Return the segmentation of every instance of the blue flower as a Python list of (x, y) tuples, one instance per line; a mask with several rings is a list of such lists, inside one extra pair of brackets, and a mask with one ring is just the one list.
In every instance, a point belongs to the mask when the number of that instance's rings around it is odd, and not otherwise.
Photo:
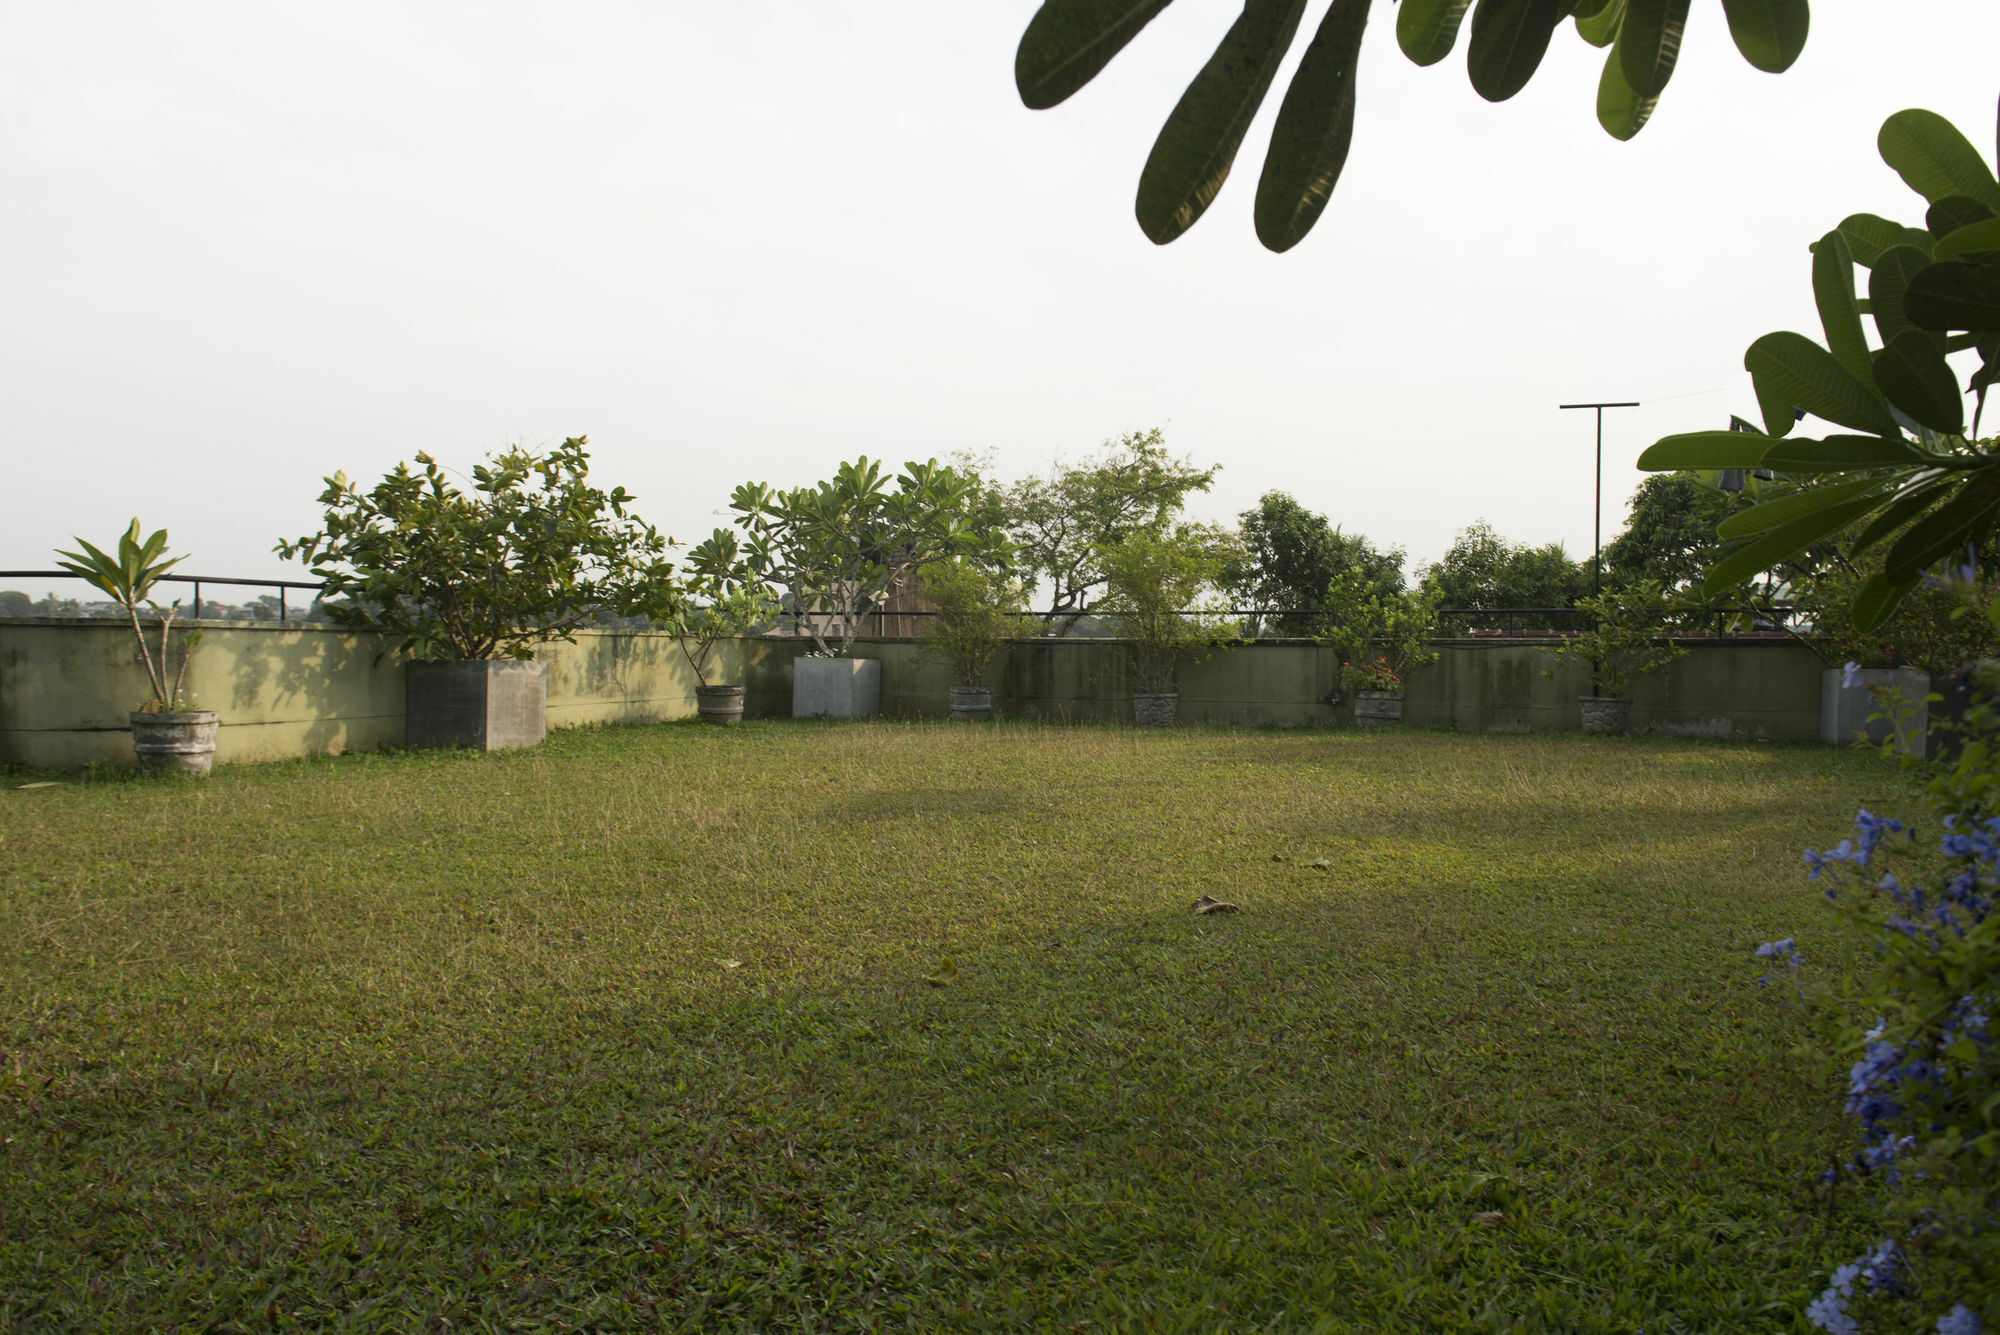
[[(1806, 1314), (1811, 1324), (1831, 1335), (1859, 1335), (1859, 1324), (1847, 1313), (1843, 1297), (1830, 1287), (1808, 1307)], [(1851, 1275), (1848, 1280), (1851, 1287)]]
[(1950, 1312), (1938, 1320), (1935, 1329), (1938, 1335), (1981, 1335), (1983, 1324), (1978, 1316), (1972, 1312), (1961, 1302), (1954, 1305)]

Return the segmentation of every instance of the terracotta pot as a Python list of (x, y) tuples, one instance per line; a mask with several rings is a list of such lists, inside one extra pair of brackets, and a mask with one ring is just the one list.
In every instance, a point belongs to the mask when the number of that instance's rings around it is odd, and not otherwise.
[(194, 777), (206, 777), (212, 768), (219, 717), (215, 711), (132, 712), (129, 716), (138, 768), (142, 771), (176, 773)]

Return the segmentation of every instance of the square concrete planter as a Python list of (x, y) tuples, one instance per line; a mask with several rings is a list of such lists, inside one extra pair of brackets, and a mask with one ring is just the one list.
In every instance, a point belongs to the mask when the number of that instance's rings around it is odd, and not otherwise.
[(876, 715), (880, 710), (881, 664), (879, 660), (841, 658), (816, 658), (800, 657), (793, 662), (793, 717), (859, 718)]
[[(1821, 741), (1848, 746), (1861, 739), (1877, 746), (1896, 730), (1896, 749), (1903, 754), (1923, 755), (1928, 725), (1926, 699), (1930, 688), (1929, 674), (1917, 669), (1861, 669), (1855, 673), (1856, 685), (1843, 686), (1844, 669), (1831, 667), (1822, 674), (1821, 713)], [(1885, 712), (1884, 705), (1876, 700), (1872, 688), (1887, 688), (1900, 703), (1889, 705), (1888, 714), (1900, 708), (1906, 713), (1900, 721), (1888, 716), (1870, 721), (1870, 715)]]
[(406, 745), (415, 748), (460, 747), (483, 751), (537, 746), (546, 736), (547, 664), (529, 661), (495, 660), (491, 661), (413, 662), (406, 666)]

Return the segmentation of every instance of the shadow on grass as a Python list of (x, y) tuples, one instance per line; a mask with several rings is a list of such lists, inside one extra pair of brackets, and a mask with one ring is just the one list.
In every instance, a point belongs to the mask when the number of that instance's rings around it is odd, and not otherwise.
[(1033, 935), (968, 941), (947, 987), (924, 982), (936, 960), (906, 952), (845, 981), (764, 978), (754, 960), (690, 1000), (535, 1001), (475, 1015), (434, 1012), (393, 1025), (337, 1007), (273, 1030), (248, 1006), (131, 1020), (118, 1051), (47, 1081), (0, 1080), (8, 1145), (0, 1159), (0, 1321), (22, 1329), (192, 1324), (214, 1329), (1030, 1329), (1789, 1329), (1812, 1276), (1859, 1245), (1855, 1226), (1806, 1215), (1799, 1179), (1842, 1133), (1833, 1098), (1787, 1076), (1769, 1001), (1712, 966), (1662, 957), (1657, 988), (1590, 966), (1594, 944), (1556, 944), (1522, 968), (1523, 934), (1428, 942), (1403, 960), (1379, 947), (1411, 926), (1303, 907), (1217, 919), (1172, 912), (1086, 916)]

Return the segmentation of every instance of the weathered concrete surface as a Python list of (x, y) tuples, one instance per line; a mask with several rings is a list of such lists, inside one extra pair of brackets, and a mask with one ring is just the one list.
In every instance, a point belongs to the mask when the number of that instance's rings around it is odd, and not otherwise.
[[(326, 626), (207, 622), (189, 677), (199, 705), (221, 712), (216, 759), (227, 763), (404, 744), (406, 667), (386, 638)], [(132, 757), (126, 712), (147, 693), (128, 627), (109, 621), (0, 619), (0, 762), (62, 769), (89, 763), (130, 764)], [(1796, 641), (1688, 641), (1689, 657), (1636, 683), (1632, 730), (1810, 742), (1820, 736), (1821, 658)], [(1411, 673), (1403, 715), (1407, 725), (1481, 731), (1574, 731), (1581, 728), (1577, 698), (1590, 690), (1581, 665), (1564, 664), (1552, 679), (1541, 674), (1556, 661), (1526, 640), (1440, 640), (1438, 663)], [(546, 645), (548, 726), (651, 722), (694, 717), (696, 679), (673, 637), (650, 632), (584, 631), (575, 642)], [(1352, 702), (1330, 705), (1338, 664), (1332, 649), (1308, 641), (1258, 641), (1185, 665), (1179, 676), (1181, 722), (1314, 727), (1352, 723)], [(1129, 723), (1132, 717), (1127, 648), (1114, 640), (1038, 640), (1010, 645), (986, 674), (1000, 716)], [(745, 686), (748, 716), (789, 716), (793, 705), (793, 665), (812, 644), (788, 637), (725, 641), (715, 647), (711, 679)], [(869, 640), (860, 644), (860, 656), (880, 662), (880, 707), (886, 715), (946, 718), (952, 677), (944, 665), (920, 662), (912, 640)]]
[[(1905, 754), (1915, 754), (1930, 730), (1926, 700), (1932, 689), (1929, 674), (1917, 668), (1860, 669), (1856, 686), (1843, 686), (1844, 669), (1828, 668), (1822, 675), (1821, 708), (1821, 740), (1831, 744), (1851, 744), (1859, 740), (1878, 745), (1894, 730), (1897, 750)], [(1877, 688), (1893, 691), (1901, 702), (1892, 718), (1873, 695)]]
[(486, 751), (534, 747), (545, 739), (547, 728), (546, 691), (548, 665), (537, 661), (496, 660), (492, 661), (413, 662), (406, 665), (405, 745), (418, 748), (457, 747)]
[(880, 713), (883, 664), (879, 659), (854, 657), (844, 658), (799, 657), (792, 661), (793, 689), (792, 716), (802, 718), (819, 717), (837, 719), (870, 717)]

